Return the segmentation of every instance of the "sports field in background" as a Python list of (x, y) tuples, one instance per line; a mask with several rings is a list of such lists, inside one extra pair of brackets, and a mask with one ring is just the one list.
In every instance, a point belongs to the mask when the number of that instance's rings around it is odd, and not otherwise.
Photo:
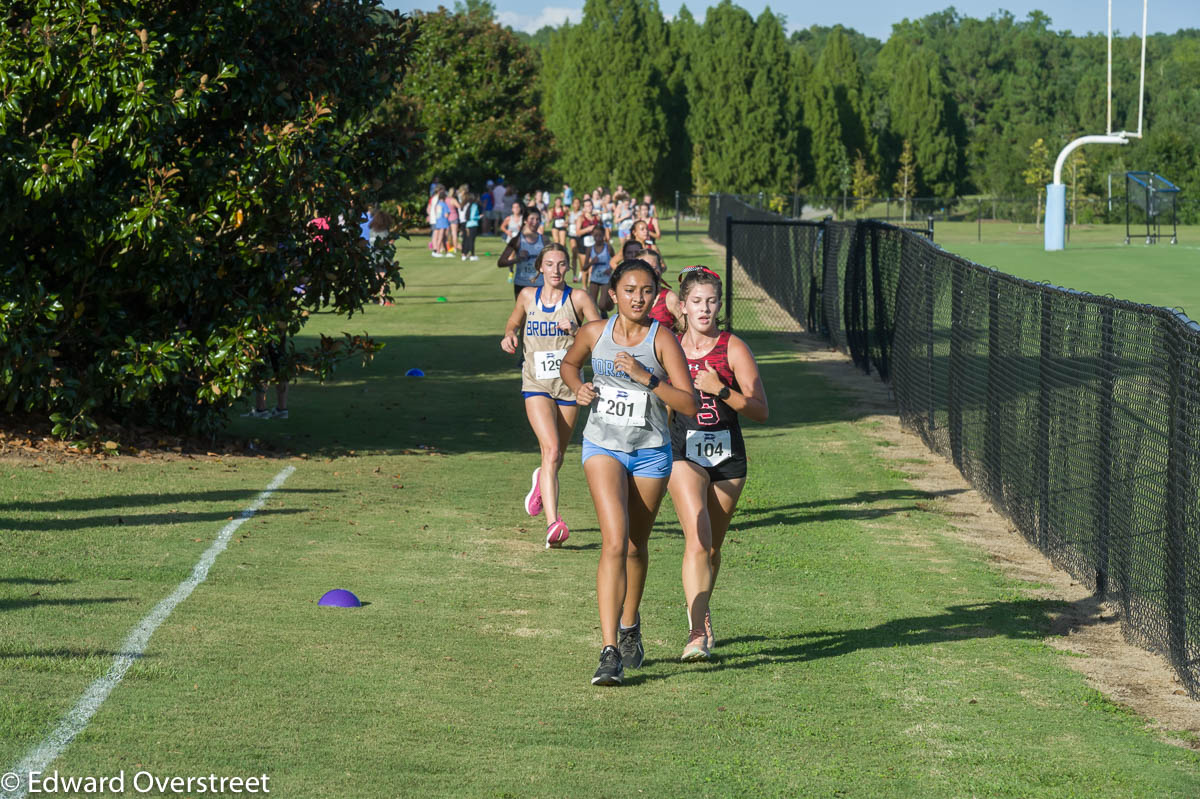
[(1046, 252), (1043, 245), (1043, 232), (1032, 225), (984, 221), (980, 229), (975, 222), (948, 222), (935, 224), (935, 244), (978, 263), (1024, 278), (1097, 294), (1109, 294), (1119, 299), (1171, 308), (1181, 308), (1194, 319), (1200, 318), (1200, 226), (1179, 227), (1179, 244), (1169, 245), (1170, 232), (1155, 245), (1145, 245), (1144, 226), (1140, 239), (1135, 227), (1130, 245), (1124, 245), (1125, 225), (1076, 226), (1071, 229), (1071, 238), (1062, 251)]
[[(752, 338), (772, 408), (769, 425), (746, 424), (751, 474), (730, 534), (713, 610), (718, 649), (710, 664), (679, 664), (686, 624), (680, 579), (681, 533), (668, 499), (655, 529), (643, 615), (648, 663), (617, 690), (590, 686), (599, 646), (593, 582), (600, 538), (579, 463), (578, 432), (562, 473), (564, 515), (572, 534), (563, 550), (543, 549), (544, 527), (521, 509), (537, 447), (520, 403), (514, 360), (497, 347), (513, 293), (494, 263), (499, 241), (482, 238), (479, 262), (430, 259), (421, 240), (400, 248), (408, 285), (395, 304), (353, 318), (315, 317), (305, 335), (368, 331), (387, 346), (368, 368), (347, 363), (327, 386), (304, 382), (293, 388), (290, 420), (236, 420), (231, 431), (273, 447), (265, 457), (122, 458), (67, 463), (0, 461), (0, 770), (38, 744), (92, 681), (105, 674), (131, 628), (183, 579), (220, 530), (287, 465), (297, 469), (257, 515), (239, 529), (205, 581), (165, 622), (84, 731), (51, 767), (64, 775), (269, 775), (272, 795), (291, 797), (832, 797), (1194, 797), (1200, 794), (1200, 755), (1162, 742), (1144, 721), (1095, 693), (1044, 640), (1056, 602), (1036, 598), (950, 534), (936, 497), (912, 489), (845, 396), (797, 360), (790, 337)], [(714, 262), (702, 236), (663, 241), (670, 266)], [(335, 586), (355, 591), (366, 605), (354, 610), (317, 608), (316, 599)], [(413, 366), (427, 377), (402, 377)]]

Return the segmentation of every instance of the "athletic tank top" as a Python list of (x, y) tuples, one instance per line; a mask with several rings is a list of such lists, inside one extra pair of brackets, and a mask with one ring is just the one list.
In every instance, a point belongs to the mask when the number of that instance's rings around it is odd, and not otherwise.
[[(744, 456), (745, 448), (738, 413), (715, 395), (700, 390), (697, 416), (672, 415), (671, 434), (673, 450), (685, 452), (688, 459), (706, 466), (714, 465), (732, 456)], [(722, 332), (709, 352), (697, 359), (687, 358), (689, 373), (693, 379), (704, 368), (717, 372), (724, 384), (737, 391), (742, 391), (728, 363), (729, 332)], [(702, 436), (695, 436), (695, 432), (717, 434), (706, 439)], [(720, 449), (715, 455), (712, 448), (720, 444)], [(697, 443), (701, 447), (697, 453)]]
[(675, 325), (676, 319), (667, 307), (666, 299), (669, 289), (661, 289), (652, 308), (649, 313), (650, 317), (657, 320), (665, 326), (672, 329)]
[[(537, 288), (532, 302), (525, 304), (526, 320), (524, 330), (524, 362), (522, 370), (522, 391), (547, 393), (556, 400), (574, 400), (574, 395), (562, 380), (559, 374), (562, 358), (573, 342), (575, 337), (571, 330), (576, 330), (579, 323), (571, 297), (571, 286), (564, 286), (560, 300), (552, 307), (543, 306), (541, 301), (542, 287)], [(563, 331), (561, 324), (567, 327), (567, 331)]]
[(514, 267), (514, 284), (518, 286), (541, 286), (543, 282), (542, 275), (536, 270), (536, 259), (545, 246), (543, 235), (539, 234), (535, 242), (529, 242), (522, 232), (518, 237), (518, 259)]
[(610, 280), (612, 272), (611, 257), (607, 243), (601, 247), (600, 252), (596, 252), (594, 247), (589, 250), (589, 263), (591, 264), (590, 281), (594, 283), (603, 284), (607, 284)]
[(618, 316), (609, 319), (592, 352), (592, 381), (600, 395), (592, 404), (584, 431), (584, 437), (595, 445), (614, 451), (631, 452), (639, 449), (660, 447), (670, 441), (666, 404), (644, 386), (634, 382), (625, 373), (616, 371), (613, 361), (620, 352), (626, 351), (644, 368), (666, 381), (667, 374), (655, 354), (654, 341), (660, 324), (654, 320), (642, 341), (635, 346), (618, 346), (613, 339), (613, 329)]

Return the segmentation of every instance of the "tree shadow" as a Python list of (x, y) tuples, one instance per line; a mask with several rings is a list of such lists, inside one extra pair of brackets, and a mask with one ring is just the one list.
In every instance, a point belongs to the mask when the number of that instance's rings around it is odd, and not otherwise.
[[(367, 368), (342, 367), (336, 378), (322, 385), (302, 380), (292, 389), (289, 420), (232, 419), (227, 432), (237, 437), (257, 439), (264, 447), (259, 451), (284, 456), (300, 452), (328, 458), (361, 452), (422, 456), (486, 452), (536, 451), (538, 445), (526, 418), (517, 358), (500, 350), (497, 335), (428, 335), (376, 337), (384, 346)], [(792, 427), (851, 420), (864, 414), (841, 391), (796, 362), (792, 335), (748, 335), (772, 404), (768, 434), (780, 434)], [(579, 443), (587, 412), (580, 413), (572, 443)], [(425, 377), (407, 377), (405, 373), (414, 368), (423, 371)]]
[[(864, 650), (960, 642), (972, 639), (1002, 637), (1017, 640), (1039, 640), (1050, 634), (1064, 635), (1105, 620), (1099, 603), (1091, 597), (1078, 602), (1032, 599), (990, 602), (951, 606), (933, 615), (894, 619), (871, 627), (837, 630), (820, 630), (770, 635), (745, 635), (719, 640), (713, 660), (698, 666), (700, 671), (739, 670), (784, 663), (800, 663), (847, 655)], [(662, 673), (638, 673), (625, 680), (630, 684), (679, 676), (689, 672), (676, 670)]]
[[(864, 491), (848, 497), (825, 499), (793, 503), (767, 508), (740, 507), (730, 529), (742, 530), (763, 527), (833, 521), (870, 520), (907, 512), (931, 510), (928, 506), (922, 507), (922, 502), (930, 502), (939, 498), (958, 494), (967, 490), (959, 488), (932, 492), (903, 488), (881, 491)], [(892, 503), (907, 502), (907, 504), (881, 505), (877, 503)]]
[[(129, 656), (131, 653), (100, 649), (89, 650), (68, 648), (28, 651), (6, 651), (0, 650), (0, 659), (29, 659), (42, 658), (83, 660), (94, 658), (102, 658), (107, 659), (122, 656)], [(138, 659), (144, 659), (154, 656), (143, 654), (133, 655)]]
[(23, 598), (16, 598), (0, 599), (0, 611), (15, 610), (27, 607), (48, 605), (63, 606), (76, 606), (90, 604), (104, 604), (135, 601), (131, 598), (125, 597), (79, 598), (54, 598), (27, 597)]
[[(70, 531), (97, 528), (103, 528), (183, 524), (197, 522), (207, 522), (226, 521), (238, 518), (240, 512), (231, 515), (227, 510), (207, 512), (186, 512), (112, 516), (108, 515), (66, 519), (12, 519), (0, 518), (0, 529), (12, 531)], [(259, 509), (254, 516), (258, 518), (273, 516), (288, 516), (307, 512), (306, 508)]]
[[(47, 500), (0, 503), (0, 511), (42, 512), (65, 511), (82, 511), (131, 508), (178, 503), (211, 502), (239, 502), (257, 497), (261, 492), (255, 488), (210, 490), (193, 493), (127, 494), (92, 497), (76, 497)], [(307, 488), (303, 489), (280, 488), (273, 492), (277, 495), (290, 494), (336, 494), (343, 492), (339, 489)]]
[(57, 585), (75, 582), (74, 580), (62, 579), (51, 579), (27, 577), (0, 577), (0, 584), (33, 585)]

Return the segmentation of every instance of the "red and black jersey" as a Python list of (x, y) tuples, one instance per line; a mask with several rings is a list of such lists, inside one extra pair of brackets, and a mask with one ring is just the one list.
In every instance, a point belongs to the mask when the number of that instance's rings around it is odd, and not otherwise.
[[(673, 444), (678, 440), (678, 446), (682, 448), (689, 430), (711, 431), (730, 430), (734, 452), (741, 455), (745, 451), (738, 413), (715, 395), (700, 390), (697, 416), (686, 416), (677, 413), (672, 415), (671, 425)], [(693, 379), (704, 368), (715, 371), (726, 386), (741, 392), (728, 360), (729, 332), (722, 332), (710, 351), (698, 359), (687, 358), (689, 373)]]
[(649, 313), (650, 318), (658, 320), (662, 325), (672, 329), (676, 323), (676, 319), (667, 306), (666, 298), (669, 290), (665, 288), (660, 290), (655, 302)]

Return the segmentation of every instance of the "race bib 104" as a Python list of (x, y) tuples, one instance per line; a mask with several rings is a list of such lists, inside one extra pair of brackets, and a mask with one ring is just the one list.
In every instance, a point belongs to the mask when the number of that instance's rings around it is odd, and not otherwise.
[(644, 426), (649, 393), (632, 387), (597, 386), (598, 395), (594, 411), (604, 423), (617, 426)]
[(565, 348), (547, 351), (540, 351), (533, 353), (535, 365), (535, 379), (540, 380), (551, 380), (560, 378), (560, 370), (562, 361), (567, 351)]
[(732, 456), (731, 445), (731, 432), (727, 430), (714, 431), (688, 430), (686, 440), (686, 456), (688, 460), (705, 467), (712, 467), (718, 465)]

